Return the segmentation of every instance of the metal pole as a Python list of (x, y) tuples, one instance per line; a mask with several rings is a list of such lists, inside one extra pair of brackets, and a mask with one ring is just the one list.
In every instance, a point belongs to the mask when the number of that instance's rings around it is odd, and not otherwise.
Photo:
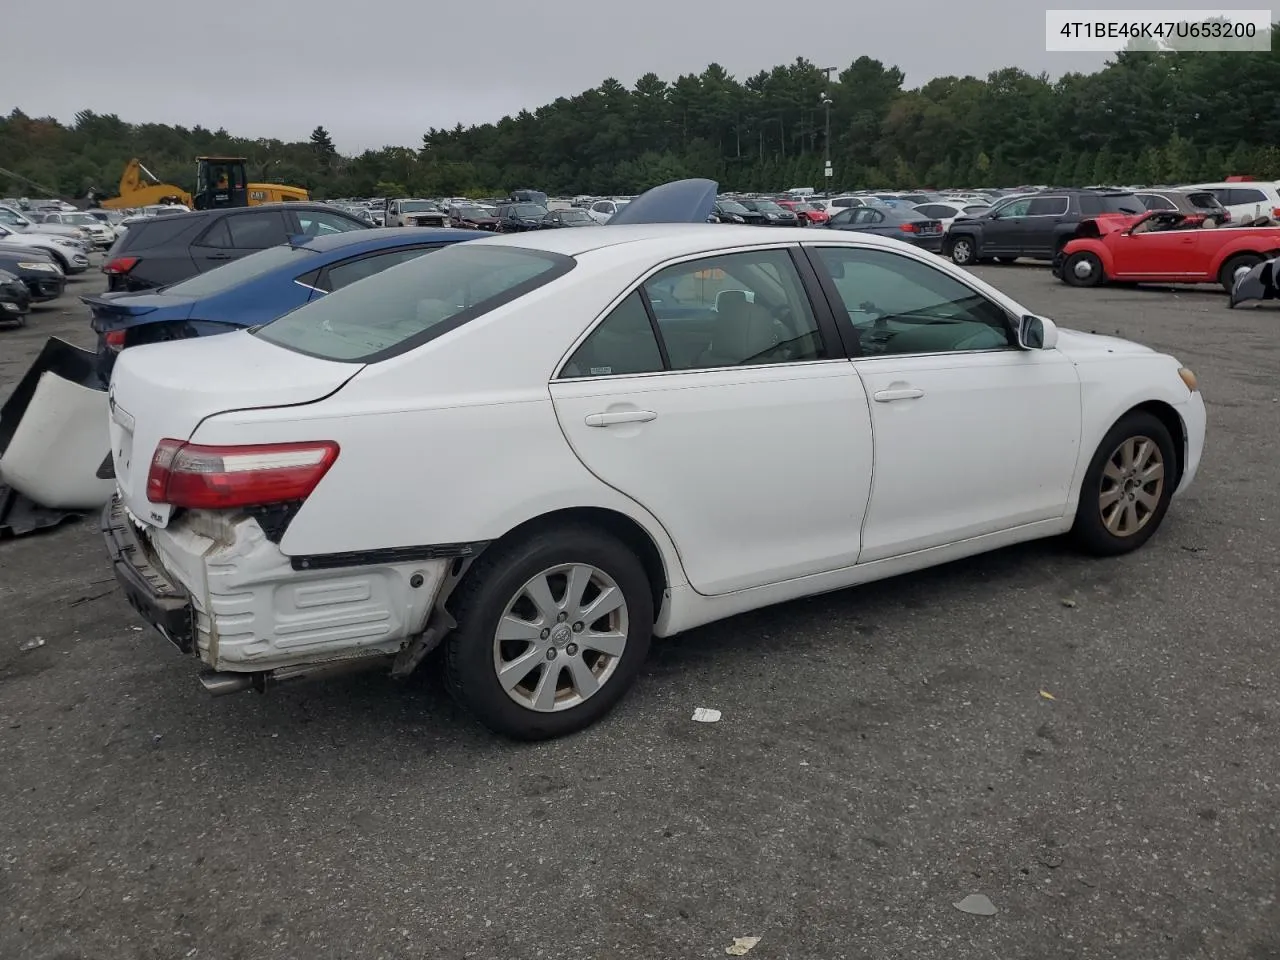
[[(824, 92), (822, 98), (825, 115), (825, 142), (824, 191), (829, 193), (831, 188), (834, 176), (831, 158), (831, 136), (830, 113), (832, 101), (828, 93)], [(822, 68), (829, 85), (832, 75), (838, 71), (837, 67)]]

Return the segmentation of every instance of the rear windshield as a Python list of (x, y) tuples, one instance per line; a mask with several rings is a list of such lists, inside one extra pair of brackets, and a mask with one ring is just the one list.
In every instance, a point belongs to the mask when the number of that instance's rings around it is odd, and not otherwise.
[(166, 294), (195, 298), (202, 298), (220, 294), (234, 287), (256, 279), (292, 261), (299, 263), (299, 273), (303, 272), (302, 265), (314, 251), (283, 245), (265, 249), (239, 258), (219, 267), (164, 288)]
[(1216, 196), (1206, 191), (1189, 193), (1188, 198), (1191, 204), (1198, 208), (1219, 209), (1222, 205)]
[(515, 247), (471, 243), (450, 245), (430, 255), (386, 269), (373, 282), (351, 284), (259, 328), (255, 335), (267, 341), (321, 359), (349, 362), (375, 362), (407, 351), (554, 280), (572, 269), (576, 261), (561, 255)]

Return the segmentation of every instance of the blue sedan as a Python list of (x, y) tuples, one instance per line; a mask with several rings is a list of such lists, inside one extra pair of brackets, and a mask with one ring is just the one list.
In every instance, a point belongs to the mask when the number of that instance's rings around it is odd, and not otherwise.
[(286, 244), (266, 249), (159, 290), (138, 293), (120, 292), (80, 297), (92, 311), (91, 328), (98, 334), (97, 373), (107, 385), (118, 351), (136, 345), (219, 334), (266, 323), (318, 297), (449, 244), (489, 235), (485, 232), (455, 229), (390, 228), (343, 232), (319, 237), (298, 236)]

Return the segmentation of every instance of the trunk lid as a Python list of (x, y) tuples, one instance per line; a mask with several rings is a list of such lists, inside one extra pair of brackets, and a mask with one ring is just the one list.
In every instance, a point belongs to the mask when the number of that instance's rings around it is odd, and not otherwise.
[[(91, 328), (99, 333), (131, 327), (143, 317), (149, 322), (160, 320), (179, 320), (188, 319), (196, 301), (190, 298), (170, 296), (160, 293), (134, 294), (120, 292), (81, 296), (80, 300), (91, 309)], [(161, 311), (161, 316), (148, 316), (157, 312)]]
[(122, 352), (115, 364), (108, 399), (111, 452), (118, 490), (132, 516), (144, 523), (162, 528), (168, 524), (172, 507), (149, 502), (146, 486), (152, 456), (161, 439), (188, 440), (202, 421), (216, 414), (237, 410), (300, 405), (320, 400), (335, 392), (363, 368), (362, 364), (337, 362), (314, 358), (270, 344), (243, 330), (219, 336), (140, 346)]

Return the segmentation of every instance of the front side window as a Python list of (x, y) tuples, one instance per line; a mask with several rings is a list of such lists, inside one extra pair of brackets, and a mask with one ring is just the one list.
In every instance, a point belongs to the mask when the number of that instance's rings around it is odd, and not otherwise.
[(643, 289), (651, 305), (672, 370), (686, 370), (824, 359), (826, 352), (812, 308), (795, 267), (785, 250), (764, 250), (699, 259), (667, 267), (644, 282)]
[(858, 338), (861, 354), (866, 357), (999, 349), (1017, 346), (1005, 311), (966, 285), (938, 269), (909, 257), (884, 251), (841, 247), (817, 247), (818, 257), (830, 275)]
[(521, 248), (454, 243), (432, 254), (391, 267), (382, 273), (377, 284), (351, 284), (261, 327), (255, 335), (275, 344), (318, 358), (347, 362), (374, 362), (405, 352), (548, 283), (572, 270), (576, 262), (569, 257)]
[(1022, 217), (1028, 215), (1031, 202), (1030, 198), (1012, 201), (1005, 205), (998, 208), (998, 213), (1001, 218), (1007, 218)]

